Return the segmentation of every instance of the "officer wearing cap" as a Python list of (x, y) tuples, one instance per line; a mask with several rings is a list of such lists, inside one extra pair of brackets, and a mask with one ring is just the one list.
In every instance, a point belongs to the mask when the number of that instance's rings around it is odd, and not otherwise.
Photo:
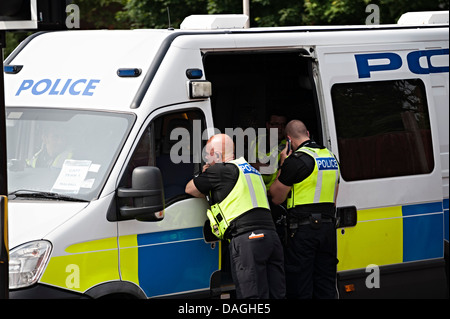
[(330, 299), (336, 297), (336, 276), (337, 256), (335, 218), (335, 206), (339, 182), (339, 165), (335, 157), (329, 150), (310, 139), (308, 130), (302, 121), (294, 120), (288, 123), (286, 127), (287, 139), (292, 148), (288, 153), (288, 145), (281, 155), (282, 164), (278, 178), (269, 189), (273, 204), (280, 204), (287, 200), (288, 236), (288, 245), (285, 250), (285, 266), (287, 286), (287, 298), (317, 298)]
[(189, 182), (186, 187), (186, 192), (196, 197), (207, 197), (211, 205), (211, 209), (207, 213), (211, 226), (212, 232), (220, 239), (230, 240), (230, 256), (232, 275), (238, 298), (272, 298), (277, 299), (285, 297), (285, 284), (283, 254), (283, 250), (272, 219), (266, 194), (266, 189), (259, 172), (251, 166), (242, 158), (234, 160), (234, 143), (228, 135), (218, 134), (209, 139), (205, 148), (206, 152), (206, 163), (201, 174)]

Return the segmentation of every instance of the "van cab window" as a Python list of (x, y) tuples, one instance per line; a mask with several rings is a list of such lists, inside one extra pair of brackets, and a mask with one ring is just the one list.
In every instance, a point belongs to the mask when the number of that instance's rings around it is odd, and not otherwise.
[(426, 94), (424, 83), (419, 79), (372, 82), (335, 84), (332, 88), (332, 96), (342, 176), (345, 180), (350, 181), (430, 173), (434, 167), (434, 162), (430, 124)]
[(164, 191), (166, 206), (182, 198), (186, 198), (185, 189), (186, 184), (193, 176), (196, 172), (200, 172), (202, 165), (201, 151), (203, 147), (202, 142), (198, 143), (194, 143), (194, 139), (197, 141), (202, 141), (201, 135), (205, 126), (204, 116), (200, 110), (187, 110), (185, 111), (168, 113), (155, 118), (146, 129), (137, 146), (128, 165), (120, 186), (131, 187), (131, 174), (134, 168), (141, 166), (155, 166), (160, 169), (163, 181)]
[(7, 136), (8, 184), (8, 191), (21, 198), (30, 197), (61, 199), (63, 195), (74, 199), (90, 201), (98, 197), (111, 168), (117, 156), (134, 121), (133, 114), (62, 109), (30, 108), (7, 108), (6, 116)]

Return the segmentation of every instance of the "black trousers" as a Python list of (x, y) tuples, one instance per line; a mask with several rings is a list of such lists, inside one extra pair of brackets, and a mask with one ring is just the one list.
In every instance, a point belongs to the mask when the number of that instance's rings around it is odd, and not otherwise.
[(233, 280), (235, 284), (238, 299), (281, 299), (285, 298), (285, 280), (283, 250), (280, 240), (276, 232), (272, 230), (261, 229), (244, 233), (232, 238), (229, 246), (230, 252), (231, 267)]
[(289, 238), (289, 245), (285, 251), (285, 266), (287, 287), (287, 299), (333, 299), (337, 297), (336, 281), (337, 261), (337, 245), (335, 224), (331, 222), (322, 224), (319, 229), (314, 229), (309, 225), (302, 225), (297, 228), (293, 236)]

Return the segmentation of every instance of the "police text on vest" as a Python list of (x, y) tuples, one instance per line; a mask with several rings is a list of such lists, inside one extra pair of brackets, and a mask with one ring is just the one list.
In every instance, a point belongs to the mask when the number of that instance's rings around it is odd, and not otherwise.
[(325, 158), (317, 158), (316, 160), (318, 167), (319, 170), (336, 170), (338, 169), (338, 165), (337, 160), (333, 157), (329, 157)]

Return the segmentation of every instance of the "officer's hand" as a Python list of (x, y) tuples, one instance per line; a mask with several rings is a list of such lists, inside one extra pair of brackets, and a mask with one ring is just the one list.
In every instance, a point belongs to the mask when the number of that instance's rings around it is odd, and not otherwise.
[(286, 146), (280, 154), (280, 166), (282, 165), (287, 156), (291, 154), (292, 154), (292, 148), (289, 153), (290, 154), (287, 154), (287, 150), (288, 146), (286, 143)]
[(205, 172), (206, 168), (207, 170), (211, 165), (208, 163), (204, 165), (202, 171), (203, 172)]

